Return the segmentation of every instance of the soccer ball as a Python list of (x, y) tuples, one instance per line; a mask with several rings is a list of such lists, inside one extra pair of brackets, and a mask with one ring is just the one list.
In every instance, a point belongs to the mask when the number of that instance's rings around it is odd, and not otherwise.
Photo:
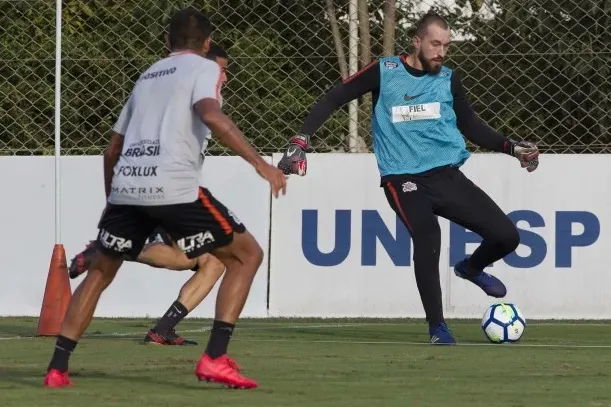
[(523, 334), (526, 326), (526, 321), (518, 308), (514, 304), (506, 303), (492, 304), (486, 311), (483, 317), (481, 324), (483, 330), (487, 338), (494, 343), (511, 343), (519, 341)]

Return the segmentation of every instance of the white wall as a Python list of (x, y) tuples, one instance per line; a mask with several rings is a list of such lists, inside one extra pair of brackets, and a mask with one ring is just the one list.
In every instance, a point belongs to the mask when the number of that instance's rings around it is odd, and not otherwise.
[[(54, 157), (1, 157), (0, 162), (0, 188), (3, 198), (3, 208), (0, 217), (4, 238), (2, 246), (4, 268), (0, 293), (0, 315), (39, 315), (54, 241)], [(97, 236), (97, 223), (105, 203), (101, 157), (63, 157), (61, 166), (62, 188), (62, 239), (68, 259), (83, 249), (86, 243)], [(203, 184), (239, 217), (268, 253), (270, 204), (269, 188), (250, 166), (238, 157), (208, 157), (204, 166)], [(148, 316), (160, 317), (176, 298), (181, 286), (191, 275), (191, 271), (175, 272), (151, 268), (144, 265), (126, 262), (113, 283), (103, 295), (95, 316), (120, 316), (125, 317)], [(267, 280), (268, 260), (267, 255), (256, 278), (243, 315), (253, 317), (267, 316)], [(216, 290), (189, 316), (212, 317)], [(76, 288), (81, 278), (72, 281), (72, 289)]]
[[(258, 273), (243, 316), (267, 317), (267, 291), (269, 282), (269, 316), (372, 317), (423, 317), (423, 313), (411, 266), (410, 237), (402, 228), (397, 245), (396, 218), (386, 202), (373, 155), (309, 154), (307, 177), (290, 177), (287, 195), (270, 203), (269, 186), (244, 162), (238, 157), (209, 157), (204, 167), (204, 184), (242, 219), (269, 255)], [(506, 301), (516, 302), (528, 318), (611, 318), (611, 302), (606, 298), (611, 279), (606, 267), (611, 261), (611, 237), (607, 225), (611, 225), (611, 155), (542, 155), (540, 168), (532, 175), (521, 169), (513, 157), (497, 155), (475, 155), (462, 167), (465, 173), (496, 200), (506, 212), (534, 222), (519, 221), (523, 243), (514, 254), (489, 269), (505, 281), (509, 291)], [(0, 164), (3, 205), (0, 218), (4, 238), (2, 248), (4, 268), (0, 288), (0, 315), (39, 315), (54, 239), (54, 157), (1, 157)], [(101, 157), (63, 157), (62, 162), (62, 239), (69, 259), (97, 235), (96, 225), (104, 204)], [(117, 279), (103, 296), (96, 316), (160, 316), (174, 299), (191, 272), (172, 272), (126, 262)], [(478, 288), (454, 276), (451, 265), (466, 252), (471, 253), (477, 244), (463, 244), (464, 230), (440, 218), (442, 233), (441, 275), (447, 317), (479, 317), (493, 300), (482, 293)], [(213, 316), (214, 293), (191, 316)], [(335, 232), (336, 213), (350, 217), (349, 228)], [(344, 257), (335, 241), (351, 239)], [(376, 237), (376, 232), (388, 235), (385, 246)], [(317, 223), (308, 216), (318, 215)], [(323, 255), (337, 249), (334, 255)]]
[[(371, 223), (365, 231), (362, 224), (363, 211), (377, 211), (392, 235), (396, 237), (395, 217), (379, 185), (379, 177), (374, 157), (370, 155), (335, 154), (321, 155), (308, 155), (308, 174), (304, 178), (291, 178), (289, 194), (284, 199), (272, 202), (273, 228), (271, 254), (270, 315), (281, 316), (358, 317), (422, 317), (423, 313), (411, 266), (395, 266), (379, 240), (376, 244), (377, 261), (374, 265), (362, 265), (362, 241), (373, 236)], [(543, 219), (545, 226), (531, 228), (526, 222), (519, 222), (518, 227), (539, 235), (526, 234), (524, 243), (534, 246), (533, 254), (538, 257), (548, 250), (541, 264), (526, 260), (518, 269), (516, 262), (498, 262), (489, 270), (504, 280), (509, 290), (506, 300), (515, 302), (529, 318), (611, 318), (611, 303), (607, 296), (611, 275), (606, 268), (611, 260), (611, 237), (607, 227), (611, 222), (611, 158), (605, 155), (562, 155), (542, 156), (539, 170), (530, 174), (521, 168), (514, 158), (502, 155), (483, 154), (472, 157), (463, 168), (464, 172), (484, 190), (489, 193), (506, 212), (533, 211), (522, 215)], [(451, 251), (457, 258), (461, 250), (459, 239), (453, 237), (450, 251), (450, 222), (440, 219), (442, 234), (441, 271), (446, 315), (450, 317), (479, 317), (493, 300), (472, 284), (455, 277), (450, 263)], [(314, 265), (321, 256), (306, 256), (304, 247), (313, 249), (317, 237), (318, 250), (324, 253), (332, 252), (338, 238), (350, 238), (349, 255), (335, 266)], [(593, 239), (596, 227), (600, 223), (600, 234), (594, 243), (584, 247), (567, 248), (572, 236), (583, 233), (583, 225), (572, 225), (572, 230), (562, 227), (568, 216), (590, 216), (586, 238)], [(351, 217), (351, 234), (345, 230), (335, 235), (336, 210), (349, 210)], [(313, 221), (302, 218), (304, 211), (313, 211), (318, 213), (317, 234), (303, 232)], [(520, 245), (517, 255), (527, 257), (532, 253), (528, 246)], [(471, 253), (477, 245), (467, 244), (467, 252)], [(563, 211), (592, 212), (571, 215)], [(397, 248), (410, 261), (406, 249)], [(367, 217), (377, 216), (376, 212), (366, 212)], [(567, 253), (572, 253), (571, 262), (566, 261)], [(557, 215), (562, 223), (556, 224)]]

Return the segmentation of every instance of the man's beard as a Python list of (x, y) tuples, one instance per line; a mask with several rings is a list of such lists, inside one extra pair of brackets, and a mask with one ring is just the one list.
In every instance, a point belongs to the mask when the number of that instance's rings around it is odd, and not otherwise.
[(420, 61), (424, 69), (424, 71), (430, 74), (435, 75), (439, 74), (441, 70), (441, 65), (442, 61), (438, 61), (426, 60), (423, 55), (422, 51), (420, 51), (417, 56), (419, 61)]

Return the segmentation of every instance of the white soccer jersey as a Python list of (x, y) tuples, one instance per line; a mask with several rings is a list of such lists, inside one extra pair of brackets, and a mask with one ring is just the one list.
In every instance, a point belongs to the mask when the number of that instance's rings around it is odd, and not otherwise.
[(155, 63), (140, 76), (113, 130), (124, 136), (124, 147), (120, 158), (114, 169), (111, 192), (109, 202), (113, 204), (125, 204), (143, 206), (165, 205), (192, 202), (198, 198), (199, 179), (203, 160), (202, 151), (208, 143), (210, 132), (193, 108), (194, 103), (206, 98), (218, 99), (220, 104), (221, 69), (215, 62), (192, 53), (176, 53)]

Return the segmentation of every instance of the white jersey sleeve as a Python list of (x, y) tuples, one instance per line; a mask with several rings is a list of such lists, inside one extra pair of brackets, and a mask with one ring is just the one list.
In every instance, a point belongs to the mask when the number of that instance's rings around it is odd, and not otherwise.
[(132, 97), (131, 94), (129, 98), (122, 109), (118, 119), (112, 129), (113, 131), (122, 135), (125, 135), (133, 112), (133, 106)]
[(210, 64), (201, 70), (195, 81), (192, 96), (192, 106), (201, 100), (208, 98), (221, 101), (220, 92), (222, 83), (221, 70), (218, 64)]

